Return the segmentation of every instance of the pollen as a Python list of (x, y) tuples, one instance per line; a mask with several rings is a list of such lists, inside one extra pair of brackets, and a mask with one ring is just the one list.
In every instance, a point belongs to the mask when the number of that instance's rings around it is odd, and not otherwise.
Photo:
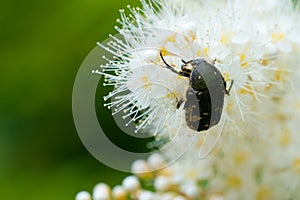
[(297, 102), (295, 106), (296, 106), (297, 111), (300, 111), (300, 102)]
[(231, 34), (229, 33), (226, 34), (222, 33), (221, 37), (220, 42), (225, 44), (228, 43), (231, 38)]
[(272, 33), (271, 36), (273, 40), (273, 41), (277, 42), (283, 39), (284, 38), (284, 34), (283, 33), (275, 34), (277, 33)]
[(240, 61), (241, 63), (245, 60), (246, 56), (245, 54), (241, 54), (240, 57)]
[[(201, 55), (201, 50), (199, 50), (201, 49), (197, 50), (196, 54), (199, 58)], [(206, 52), (205, 51), (205, 53), (206, 53)]]
[(203, 50), (206, 55), (208, 55), (208, 48), (206, 46)]
[(176, 98), (177, 95), (174, 93), (169, 93), (165, 96), (169, 99), (173, 99)]
[(292, 165), (293, 169), (298, 173), (300, 173), (300, 158), (296, 158), (298, 159), (295, 159)]
[(150, 81), (149, 80), (148, 76), (144, 76), (140, 79), (146, 84)]
[(220, 39), (221, 43), (226, 43), (227, 41), (227, 39), (225, 35), (223, 33), (221, 36), (221, 41)]
[(235, 103), (232, 102), (228, 103), (226, 107), (226, 111), (228, 112), (233, 108), (234, 104)]
[(265, 86), (265, 90), (268, 91), (272, 88), (273, 85), (272, 84), (268, 84)]
[(284, 81), (285, 79), (284, 75), (285, 77), (287, 74), (288, 73), (284, 70), (278, 70), (280, 69), (276, 70), (275, 69), (275, 73), (274, 77), (276, 81)]
[(240, 95), (244, 94), (248, 94), (253, 95), (253, 92), (251, 86), (248, 85), (246, 86), (245, 87), (240, 89), (239, 92), (239, 94), (242, 94)]
[(277, 113), (276, 115), (275, 113), (275, 118), (280, 121), (287, 121), (288, 120), (288, 116), (286, 114), (282, 113)]
[(186, 79), (186, 77), (179, 75), (176, 76), (178, 80), (182, 80)]
[(193, 42), (194, 41), (197, 39), (197, 35), (193, 33), (193, 34), (190, 35), (190, 36)]
[(168, 42), (175, 43), (176, 41), (176, 34), (172, 34), (172, 35), (168, 37), (165, 41)]
[(227, 180), (228, 185), (235, 188), (238, 188), (242, 186), (242, 181), (239, 176), (233, 175), (232, 175), (228, 177)]
[(166, 56), (171, 54), (169, 52), (166, 48), (162, 48), (161, 53), (164, 58)]
[(266, 66), (270, 64), (270, 60), (266, 59), (262, 59), (259, 61), (262, 66)]
[(257, 192), (256, 195), (256, 199), (259, 200), (265, 200), (270, 198), (270, 193), (271, 195), (270, 189), (266, 187), (260, 187)]
[(167, 168), (164, 168), (162, 169), (158, 171), (157, 170), (157, 175), (159, 175), (167, 177), (171, 177), (173, 174), (174, 173), (171, 169)]
[(289, 145), (291, 141), (291, 135), (290, 131), (286, 130), (282, 131), (282, 132), (280, 136), (280, 144), (285, 147)]
[(242, 64), (241, 62), (241, 67), (246, 67), (248, 64), (248, 62), (243, 62)]
[(187, 178), (193, 179), (193, 178), (197, 177), (198, 171), (196, 169), (188, 171), (187, 176)]
[(230, 80), (230, 77), (229, 73), (224, 73), (223, 76), (226, 83), (228, 80)]
[(234, 156), (233, 158), (236, 165), (240, 165), (242, 163), (247, 160), (248, 156), (246, 152), (237, 152)]
[(148, 76), (143, 76), (141, 79), (143, 83), (143, 87), (146, 88), (148, 88), (148, 90), (151, 84), (149, 81), (149, 80)]
[(201, 137), (197, 140), (196, 144), (197, 148), (199, 148), (203, 145), (204, 141), (204, 139), (205, 138)]

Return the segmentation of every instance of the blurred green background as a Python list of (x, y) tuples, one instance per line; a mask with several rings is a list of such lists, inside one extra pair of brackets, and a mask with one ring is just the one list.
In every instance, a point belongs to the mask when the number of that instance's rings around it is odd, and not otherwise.
[(114, 26), (118, 24), (114, 21), (120, 16), (118, 10), (129, 4), (134, 6), (139, 5), (138, 0), (125, 1), (121, 0), (67, 0), (63, 1), (47, 0), (42, 1), (32, 0), (25, 1), (11, 0), (0, 0), (0, 59), (1, 63), (0, 72), (0, 92), (1, 96), (0, 101), (0, 199), (47, 200), (60, 200), (73, 199), (78, 191), (83, 190), (91, 191), (93, 186), (98, 182), (103, 181), (113, 185), (120, 183), (125, 174), (104, 166), (90, 155), (83, 146), (76, 132), (72, 117), (72, 90), (75, 77), (80, 65), (89, 52), (95, 47), (97, 41), (102, 41), (106, 39), (109, 33), (115, 34)]

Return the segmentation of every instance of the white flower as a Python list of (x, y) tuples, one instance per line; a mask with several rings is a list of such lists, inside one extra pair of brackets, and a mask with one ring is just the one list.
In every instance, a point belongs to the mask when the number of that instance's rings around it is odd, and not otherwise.
[(174, 200), (185, 200), (188, 199), (182, 196), (177, 196), (172, 199)]
[(140, 191), (140, 193), (138, 195), (138, 199), (141, 200), (152, 200), (157, 199), (157, 195), (155, 193), (148, 191)]
[[(137, 122), (137, 130), (148, 127), (155, 129), (154, 134), (170, 134), (161, 132), (167, 126), (174, 126), (168, 123), (174, 120), (177, 102), (185, 99), (185, 93), (189, 86), (188, 79), (175, 74), (166, 68), (159, 55), (162, 50), (165, 61), (179, 70), (182, 64), (181, 59), (188, 60), (203, 58), (211, 62), (216, 59), (215, 66), (221, 71), (229, 86), (230, 80), (234, 80), (233, 86), (230, 97), (225, 97), (227, 102), (227, 118), (232, 121), (241, 120), (246, 121), (245, 115), (252, 119), (257, 114), (251, 109), (258, 101), (267, 96), (266, 86), (279, 84), (270, 75), (280, 67), (273, 64), (280, 54), (276, 47), (270, 52), (269, 47), (274, 45), (270, 39), (271, 31), (262, 31), (261, 26), (257, 26), (257, 11), (248, 9), (250, 5), (231, 2), (233, 4), (208, 2), (203, 4), (191, 1), (183, 3), (177, 2), (175, 7), (171, 2), (164, 2), (154, 1), (149, 5), (142, 1), (145, 10), (129, 8), (132, 13), (130, 21), (125, 15), (123, 10), (119, 22), (122, 27), (117, 29), (124, 38), (124, 42), (112, 36), (112, 42), (102, 47), (116, 56), (118, 60), (112, 60), (104, 67), (103, 72), (95, 71), (106, 76), (108, 84), (117, 87), (105, 99), (114, 98), (111, 103), (105, 104), (114, 108), (114, 113), (125, 111), (124, 118), (130, 118), (128, 123)], [(156, 12), (151, 6), (161, 7), (160, 12)], [(109, 71), (115, 71), (116, 76), (108, 74)], [(290, 33), (291, 29), (285, 28)], [(277, 23), (274, 19), (271, 23)], [(195, 7), (190, 11), (191, 6)]]
[(147, 162), (143, 160), (136, 160), (133, 164), (132, 163), (131, 172), (135, 174), (139, 174), (144, 173), (151, 172), (152, 170)]
[(171, 182), (170, 182), (169, 178), (163, 176), (159, 176), (155, 179), (154, 186), (157, 191), (166, 191), (171, 186)]
[(189, 197), (195, 199), (199, 197), (200, 195), (200, 189), (197, 184), (197, 183), (193, 181), (188, 181), (190, 182), (187, 182), (181, 185), (180, 188), (181, 192), (182, 192), (188, 196)]
[(103, 183), (100, 183), (96, 185), (93, 190), (93, 200), (110, 200), (110, 188), (107, 184)]
[(158, 169), (164, 166), (166, 161), (165, 160), (161, 155), (156, 153), (157, 154), (154, 154), (150, 155), (148, 159), (147, 160), (149, 164), (152, 168), (153, 169)]
[(84, 191), (79, 192), (76, 196), (75, 199), (76, 200), (91, 200), (91, 196), (88, 192)]
[(117, 186), (113, 188), (112, 192), (113, 198), (117, 200), (121, 200), (126, 199), (127, 193), (125, 189), (123, 189), (125, 188), (121, 186)]
[(140, 183), (138, 179), (136, 178), (138, 177), (133, 176), (129, 176), (127, 177), (123, 180), (122, 185), (125, 189), (126, 190), (129, 192), (133, 192), (137, 191), (140, 187)]
[[(178, 137), (174, 147), (160, 155), (156, 154), (147, 160), (134, 162), (132, 169), (141, 180), (135, 177), (127, 178), (123, 181), (123, 186), (127, 191), (141, 196), (141, 199), (150, 199), (154, 196), (158, 199), (195, 199), (199, 197), (210, 200), (223, 199), (300, 199), (300, 139), (298, 131), (300, 127), (300, 36), (300, 11), (294, 8), (291, 2), (286, 0), (246, 0), (241, 2), (236, 0), (204, 1), (189, 0), (185, 1), (166, 1), (152, 0), (148, 3), (142, 0), (143, 9), (128, 7), (131, 13), (129, 18), (122, 9), (121, 13), (120, 26), (116, 28), (124, 40), (111, 36), (111, 43), (100, 45), (114, 56), (102, 69), (95, 72), (106, 76), (106, 85), (112, 85), (116, 88), (104, 98), (111, 99), (111, 103), (105, 104), (113, 109), (113, 113), (124, 111), (124, 118), (128, 119), (128, 123), (136, 123), (138, 131), (143, 128), (157, 136), (158, 143), (152, 146), (159, 145), (159, 139)], [(185, 118), (186, 91), (190, 86), (189, 79), (172, 72), (180, 71), (182, 63), (198, 58), (202, 58), (211, 63), (221, 72), (228, 86), (234, 81), (229, 97), (225, 93), (224, 115), (226, 120), (221, 140), (208, 158), (201, 161), (197, 159), (198, 151), (205, 143), (203, 137), (206, 133), (214, 134), (214, 132), (205, 131), (197, 132), (188, 127)], [(193, 145), (177, 163), (164, 169), (146, 176), (138, 176), (139, 172), (158, 168), (165, 164), (168, 159), (172, 160), (180, 148), (189, 146), (189, 141), (180, 139), (180, 135), (200, 135)], [(141, 182), (151, 179), (156, 193), (141, 189)], [(173, 70), (168, 69), (163, 59), (171, 66)]]

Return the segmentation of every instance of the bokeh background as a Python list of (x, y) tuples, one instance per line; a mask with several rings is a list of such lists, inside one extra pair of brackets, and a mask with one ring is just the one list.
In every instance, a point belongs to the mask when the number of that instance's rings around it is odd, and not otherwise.
[(91, 191), (93, 186), (101, 181), (114, 185), (118, 184), (127, 174), (106, 167), (91, 156), (83, 146), (77, 134), (72, 117), (72, 90), (75, 77), (80, 65), (89, 52), (96, 46), (96, 42), (105, 40), (109, 33), (115, 34), (114, 26), (117, 25), (116, 20), (119, 16), (119, 8), (125, 8), (127, 4), (134, 6), (140, 5), (138, 0), (125, 1), (121, 0), (66, 0), (62, 1), (50, 0), (39, 1), (35, 0), (0, 0), (0, 59), (1, 63), (0, 74), (0, 199), (7, 200), (13, 199), (34, 200), (62, 200), (73, 199), (78, 191), (83, 190)]

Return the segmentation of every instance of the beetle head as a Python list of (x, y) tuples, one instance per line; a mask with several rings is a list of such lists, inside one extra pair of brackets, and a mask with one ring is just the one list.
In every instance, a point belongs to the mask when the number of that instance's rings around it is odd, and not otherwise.
[(186, 73), (189, 77), (191, 73), (194, 68), (195, 67), (191, 64), (190, 60), (189, 62), (183, 62), (185, 63), (181, 66), (181, 70), (185, 75)]

